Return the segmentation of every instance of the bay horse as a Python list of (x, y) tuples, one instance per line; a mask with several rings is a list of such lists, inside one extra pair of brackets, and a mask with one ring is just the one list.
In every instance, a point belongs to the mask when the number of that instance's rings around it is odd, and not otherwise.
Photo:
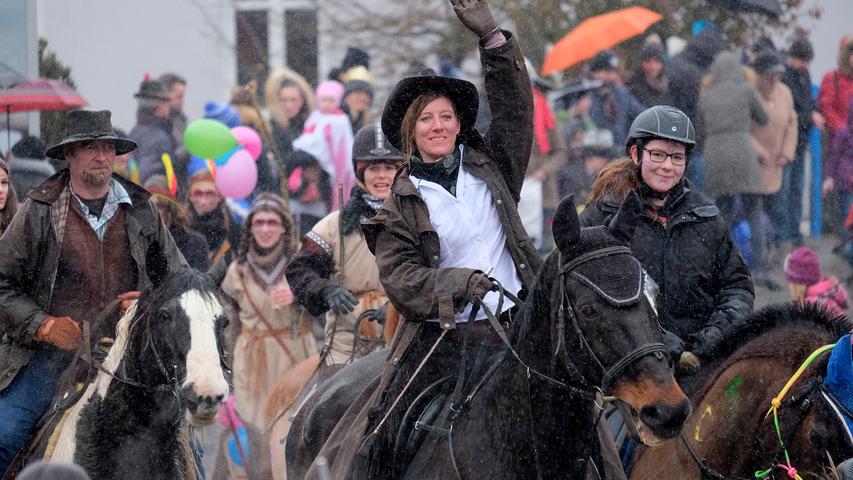
[(57, 433), (50, 460), (80, 464), (92, 478), (125, 480), (195, 478), (195, 464), (188, 447), (187, 424), (202, 426), (212, 423), (228, 390), (222, 364), (222, 335), (225, 319), (223, 310), (216, 296), (216, 289), (208, 277), (188, 267), (177, 267), (165, 276), (154, 289), (144, 292), (122, 317), (116, 326), (115, 340), (94, 380), (86, 387), (81, 399), (67, 411)]
[[(291, 421), (300, 405), (311, 397), (316, 386), (339, 370), (345, 365), (327, 365), (318, 353), (300, 362), (283, 375), (277, 386), (272, 390), (266, 403), (266, 415), (273, 423), (268, 427), (266, 438), (261, 443), (269, 445), (272, 476), (274, 480), (286, 480), (284, 442), (291, 427)], [(389, 303), (387, 308), (385, 321), (380, 326), (373, 321), (364, 320), (366, 313), (375, 313), (386, 301), (384, 296), (378, 297), (374, 292), (361, 297), (355, 311), (363, 313), (357, 319), (350, 363), (375, 350), (378, 345), (390, 345), (401, 318), (399, 311)]]
[[(717, 360), (705, 367), (697, 378), (687, 379), (685, 387), (696, 408), (685, 424), (683, 437), (669, 440), (656, 449), (639, 448), (630, 478), (636, 480), (667, 478), (692, 479), (753, 479), (756, 472), (769, 469), (780, 478), (788, 478), (781, 465), (787, 467), (774, 426), (773, 416), (766, 417), (771, 401), (808, 356), (822, 345), (833, 344), (853, 327), (853, 323), (845, 317), (837, 317), (816, 304), (791, 303), (765, 308), (754, 313), (739, 331), (734, 332), (722, 345)], [(790, 462), (802, 478), (833, 478), (827, 474), (837, 464), (853, 455), (853, 448), (848, 435), (820, 392), (822, 378), (826, 373), (828, 353), (810, 365), (783, 401), (779, 411), (780, 433), (790, 456)]]
[[(553, 230), (558, 249), (549, 254), (514, 319), (498, 362), (488, 367), (473, 389), (468, 389), (461, 415), (451, 415), (452, 402), (445, 402), (434, 423), (420, 427), (427, 435), (405, 465), (398, 466), (399, 478), (604, 478), (601, 470), (614, 463), (615, 450), (601, 450), (600, 441), (603, 394), (622, 408), (644, 442), (655, 444), (678, 434), (692, 407), (673, 377), (651, 298), (651, 282), (628, 247), (641, 208), (638, 196), (630, 194), (609, 226), (581, 228), (572, 197), (563, 200), (554, 215)], [(289, 448), (301, 441), (296, 436), (329, 429), (321, 423), (338, 419), (313, 417), (317, 425), (306, 424), (301, 431), (292, 430), (287, 453), (299, 452), (311, 458), (287, 458), (289, 479), (300, 478), (297, 470), (321, 457), (332, 465), (334, 478), (349, 478), (349, 463), (359, 446), (352, 438), (361, 438), (365, 427), (354, 419), (365, 415), (360, 405), (378, 383), (374, 379), (346, 412), (332, 416), (341, 418), (319, 453)], [(321, 462), (312, 464), (305, 478), (318, 478)], [(495, 318), (491, 328), (504, 332)], [(303, 409), (298, 416), (312, 415)]]

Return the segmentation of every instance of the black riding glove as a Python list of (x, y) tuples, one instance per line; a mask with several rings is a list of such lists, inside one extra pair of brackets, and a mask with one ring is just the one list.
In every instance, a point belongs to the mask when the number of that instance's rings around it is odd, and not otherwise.
[(329, 307), (336, 315), (344, 315), (353, 312), (358, 304), (358, 300), (349, 290), (336, 286), (331, 286), (323, 288), (323, 296)]
[(663, 338), (662, 342), (666, 347), (668, 353), (673, 363), (676, 363), (685, 349), (685, 342), (676, 334), (666, 329), (662, 328), (663, 334)]
[(708, 358), (712, 356), (722, 342), (724, 338), (723, 330), (715, 325), (708, 325), (695, 334), (691, 335), (692, 343), (692, 347), (690, 350), (700, 358)]

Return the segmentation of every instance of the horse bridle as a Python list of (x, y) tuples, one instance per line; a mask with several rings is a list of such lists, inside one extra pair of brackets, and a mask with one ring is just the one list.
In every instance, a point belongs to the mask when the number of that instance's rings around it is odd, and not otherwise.
[[(788, 408), (799, 405), (799, 409), (796, 417), (783, 441), (783, 445), (790, 445), (797, 428), (801, 423), (813, 405), (811, 398), (814, 394), (822, 390), (822, 386), (819, 378), (813, 378), (805, 385), (804, 385), (798, 394), (786, 399), (782, 406)], [(700, 470), (701, 479), (722, 480), (753, 480), (753, 479), (741, 477), (729, 477), (721, 473), (712, 467), (705, 458), (698, 455), (690, 444), (683, 432), (678, 435), (693, 460)], [(783, 458), (783, 451), (779, 450), (773, 460), (772, 464), (777, 464)]]
[(566, 277), (577, 267), (592, 260), (613, 255), (633, 255), (628, 247), (620, 246), (610, 246), (583, 254), (569, 261), (561, 267), (559, 287), (561, 299), (557, 317), (557, 345), (555, 349), (555, 355), (560, 356), (563, 361), (565, 367), (570, 373), (574, 373), (578, 382), (582, 385), (589, 387), (589, 383), (570, 360), (566, 347), (565, 334), (566, 315), (570, 318), (573, 329), (581, 344), (586, 355), (591, 358), (600, 372), (600, 381), (596, 388), (606, 390), (617, 376), (628, 367), (640, 359), (653, 353), (659, 359), (664, 359), (667, 352), (666, 346), (659, 342), (652, 342), (641, 345), (626, 354), (608, 368), (603, 363), (592, 349), (585, 335), (581, 329), (565, 288)]

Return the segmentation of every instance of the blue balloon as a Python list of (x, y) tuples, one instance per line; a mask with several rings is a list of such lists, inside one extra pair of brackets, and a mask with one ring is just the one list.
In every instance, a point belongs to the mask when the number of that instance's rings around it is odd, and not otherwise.
[(200, 157), (196, 156), (191, 156), (190, 161), (188, 167), (188, 176), (192, 176), (195, 173), (200, 170), (206, 170), (209, 168), (206, 160)]
[[(240, 449), (239, 449), (233, 433), (228, 435), (228, 454), (231, 461), (240, 468), (244, 468), (243, 460), (240, 455)], [(239, 426), (235, 430), (240, 443), (240, 448), (242, 449), (242, 453), (245, 457), (246, 461), (250, 461), (249, 454), (249, 442), (247, 432), (245, 426)]]
[(221, 156), (215, 159), (214, 162), (217, 167), (221, 167), (228, 163), (228, 161), (233, 154), (237, 151), (243, 148), (240, 144), (227, 152)]

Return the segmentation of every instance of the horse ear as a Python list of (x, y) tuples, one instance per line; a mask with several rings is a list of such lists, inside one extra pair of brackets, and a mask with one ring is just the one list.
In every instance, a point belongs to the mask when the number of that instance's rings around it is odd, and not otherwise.
[(631, 242), (635, 229), (640, 217), (642, 208), (640, 199), (636, 192), (631, 191), (622, 204), (608, 226), (608, 232), (620, 241), (627, 245)]
[(552, 230), (556, 245), (563, 255), (569, 256), (580, 239), (580, 224), (575, 204), (573, 198), (572, 194), (561, 201), (554, 215), (552, 226)]

